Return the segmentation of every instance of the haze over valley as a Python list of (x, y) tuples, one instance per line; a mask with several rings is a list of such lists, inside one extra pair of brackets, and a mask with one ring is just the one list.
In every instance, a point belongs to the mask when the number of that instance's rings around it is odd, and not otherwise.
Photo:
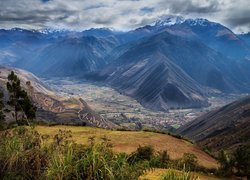
[(118, 125), (131, 129), (149, 128), (153, 129), (164, 130), (174, 130), (170, 127), (176, 128), (185, 124), (193, 120), (204, 113), (222, 106), (227, 104), (245, 95), (229, 94), (223, 94), (212, 96), (208, 99), (210, 106), (205, 108), (185, 109), (171, 109), (166, 112), (155, 111), (145, 108), (133, 98), (127, 96), (120, 93), (108, 86), (102, 83), (96, 83), (88, 81), (83, 81), (67, 77), (69, 78), (65, 78), (43, 79), (43, 81), (56, 92), (62, 96), (67, 97), (82, 98), (99, 114), (104, 118)]

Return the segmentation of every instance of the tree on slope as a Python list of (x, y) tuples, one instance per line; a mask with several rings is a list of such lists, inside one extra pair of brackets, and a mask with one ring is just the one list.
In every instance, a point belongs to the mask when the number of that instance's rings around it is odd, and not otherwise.
[[(32, 104), (31, 100), (30, 100), (26, 91), (22, 89), (21, 85), (20, 80), (17, 76), (12, 70), (11, 72), (8, 76), (7, 89), (9, 93), (9, 99), (8, 104), (14, 108), (14, 116), (16, 121), (18, 125), (20, 125), (24, 124), (24, 122), (28, 123), (28, 120), (31, 120), (35, 118), (36, 116), (36, 112), (37, 108)], [(18, 117), (18, 112), (22, 111), (22, 119), (19, 120)]]

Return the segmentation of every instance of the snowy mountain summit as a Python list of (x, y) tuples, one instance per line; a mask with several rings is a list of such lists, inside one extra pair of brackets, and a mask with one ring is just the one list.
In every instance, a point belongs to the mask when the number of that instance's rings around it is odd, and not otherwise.
[(180, 24), (184, 22), (185, 20), (185, 18), (181, 16), (167, 15), (163, 16), (162, 16), (155, 22), (155, 26), (159, 26), (157, 27), (164, 26), (171, 26), (176, 24)]
[(185, 23), (189, 24), (191, 26), (212, 26), (218, 24), (203, 18), (190, 19), (187, 19), (181, 16), (170, 15), (166, 15), (164, 16), (159, 17), (159, 19), (155, 22), (154, 26), (158, 27), (162, 27), (169, 26), (177, 25)]

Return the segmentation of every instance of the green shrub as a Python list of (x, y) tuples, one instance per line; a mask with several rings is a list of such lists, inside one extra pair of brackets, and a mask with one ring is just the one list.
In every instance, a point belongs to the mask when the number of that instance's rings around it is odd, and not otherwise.
[(234, 162), (234, 166), (237, 171), (237, 174), (243, 176), (248, 176), (250, 179), (250, 146), (239, 146), (233, 153)]
[(187, 171), (194, 171), (201, 170), (206, 172), (207, 170), (206, 168), (202, 167), (199, 166), (198, 163), (197, 157), (193, 154), (189, 153), (184, 153), (182, 157), (182, 158), (174, 160), (171, 160), (169, 163), (169, 167), (173, 168), (174, 169), (182, 170)]
[(220, 164), (220, 168), (218, 170), (217, 174), (221, 176), (231, 176), (233, 173), (233, 159), (230, 154), (229, 154), (223, 150), (219, 152), (219, 154), (217, 159)]
[(46, 152), (43, 150), (41, 138), (39, 134), (35, 131), (27, 129), (23, 127), (19, 127), (11, 131), (6, 131), (1, 134), (0, 145), (0, 171), (1, 177), (9, 177), (14, 176), (12, 177), (19, 176), (25, 178), (31, 179), (37, 177), (40, 173), (46, 166), (47, 156)]
[(154, 154), (154, 150), (152, 146), (139, 146), (135, 152), (131, 153), (131, 154), (128, 160), (130, 163), (131, 164), (138, 163), (136, 162), (143, 161), (150, 161)]
[(170, 158), (166, 150), (164, 151), (158, 152), (157, 155), (153, 156), (150, 161), (150, 167), (159, 168), (168, 168), (170, 164)]

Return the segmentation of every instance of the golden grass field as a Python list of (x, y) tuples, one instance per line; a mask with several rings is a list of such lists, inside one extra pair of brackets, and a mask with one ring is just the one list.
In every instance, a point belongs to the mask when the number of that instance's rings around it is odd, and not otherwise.
[(52, 136), (56, 134), (60, 130), (58, 129), (65, 130), (70, 130), (72, 133), (72, 138), (76, 143), (87, 144), (89, 138), (94, 136), (97, 140), (103, 137), (107, 137), (113, 145), (114, 150), (118, 152), (124, 152), (129, 153), (135, 151), (139, 145), (151, 145), (158, 151), (167, 150), (169, 154), (171, 159), (181, 158), (184, 153), (192, 153), (197, 156), (199, 164), (205, 167), (210, 168), (217, 168), (218, 166), (216, 160), (211, 157), (200, 149), (200, 148), (193, 144), (187, 141), (173, 137), (169, 135), (162, 134), (150, 132), (138, 131), (119, 131), (107, 130), (99, 128), (88, 127), (72, 126), (50, 126), (52, 127), (44, 126), (36, 126), (35, 128), (38, 132), (42, 134), (46, 134)]
[[(167, 169), (163, 169), (157, 168), (146, 172), (145, 175), (142, 176), (138, 179), (143, 180), (161, 180), (163, 175), (169, 170)], [(218, 178), (211, 175), (211, 176), (206, 175), (198, 173), (194, 173), (196, 172), (190, 174), (194, 175), (192, 176), (198, 177), (198, 180), (219, 180)], [(177, 170), (173, 170), (180, 174), (183, 173)]]

